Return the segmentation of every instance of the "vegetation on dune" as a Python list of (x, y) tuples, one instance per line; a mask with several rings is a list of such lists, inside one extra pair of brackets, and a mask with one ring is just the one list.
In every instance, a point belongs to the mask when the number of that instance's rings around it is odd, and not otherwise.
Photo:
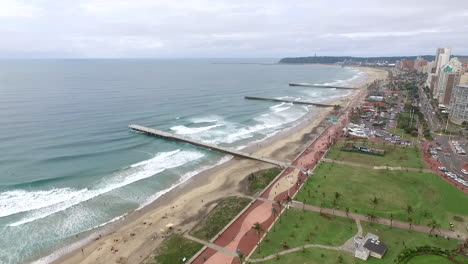
[(196, 237), (205, 240), (210, 240), (217, 234), (236, 216), (248, 205), (251, 200), (247, 198), (241, 197), (228, 197), (220, 202), (207, 216), (203, 218), (193, 230), (191, 234)]
[(281, 170), (275, 167), (275, 168), (268, 169), (252, 173), (247, 177), (247, 188), (246, 192), (249, 194), (253, 194), (257, 192), (258, 191), (263, 190), (281, 171)]
[(176, 234), (172, 234), (172, 235), (162, 242), (162, 243), (155, 252), (155, 256), (149, 260), (146, 264), (181, 264), (186, 263), (183, 258), (189, 259), (197, 253), (203, 246), (203, 245), (183, 237), (182, 235)]
[[(464, 231), (463, 223), (454, 222), (452, 217), (457, 216), (468, 221), (468, 207), (459, 205), (468, 203), (468, 196), (436, 175), (429, 173), (369, 169), (330, 163), (321, 163), (315, 171), (314, 176), (310, 177), (297, 196), (296, 200), (323, 207), (344, 210), (348, 208), (352, 212), (375, 217), (385, 217), (420, 225), (431, 225), (433, 219), (439, 228), (450, 229), (450, 222), (455, 223), (455, 228)], [(333, 195), (336, 192), (340, 193), (342, 198), (335, 202)], [(372, 201), (375, 197), (378, 201), (377, 205)]]

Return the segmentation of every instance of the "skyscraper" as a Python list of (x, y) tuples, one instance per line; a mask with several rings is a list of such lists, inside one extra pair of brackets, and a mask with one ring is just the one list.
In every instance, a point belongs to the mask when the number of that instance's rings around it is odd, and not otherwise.
[(442, 67), (448, 63), (450, 59), (451, 53), (451, 49), (449, 48), (438, 48), (436, 54), (435, 61), (436, 61), (435, 65), (436, 69), (435, 70), (435, 74), (438, 75)]

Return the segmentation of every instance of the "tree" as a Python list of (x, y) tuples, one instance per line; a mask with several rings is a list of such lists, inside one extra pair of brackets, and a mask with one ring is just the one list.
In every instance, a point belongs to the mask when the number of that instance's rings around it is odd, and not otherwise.
[(324, 206), (324, 202), (321, 202), (320, 205), (320, 215), (322, 212), (322, 210)]
[[(252, 227), (256, 232), (258, 236), (260, 242), (261, 234), (264, 230), (259, 222), (256, 222)], [(260, 251), (260, 245), (259, 247), (259, 253)]]
[(281, 224), (281, 218), (282, 204), (280, 200), (276, 201), (277, 206), (278, 204), (279, 210), (279, 221)]
[(371, 199), (371, 202), (373, 206), (374, 212), (376, 207), (379, 203), (379, 201), (377, 197), (375, 195), (373, 199)]
[[(271, 208), (274, 218), (275, 220), (276, 218), (278, 214), (278, 213), (275, 207), (273, 207)], [(273, 224), (273, 231), (275, 231), (275, 224)]]
[(412, 206), (408, 204), (406, 210), (406, 211), (409, 217), (409, 215), (412, 215), (410, 214), (414, 211), (413, 210)]
[(349, 218), (349, 207), (346, 207), (345, 210), (347, 218), (348, 216)]
[(412, 223), (413, 219), (410, 217), (408, 217), (409, 227), (410, 231), (412, 228)]
[(393, 217), (393, 213), (391, 213), (390, 216), (390, 225), (392, 228)]
[(303, 207), (302, 208), (304, 212), (305, 210), (306, 199), (304, 197), (303, 202)]
[(428, 225), (431, 229), (429, 233), (430, 236), (431, 234), (432, 233), (434, 229), (439, 228), (440, 228), (440, 224), (439, 223), (438, 224), (436, 220), (432, 219), (431, 220)]

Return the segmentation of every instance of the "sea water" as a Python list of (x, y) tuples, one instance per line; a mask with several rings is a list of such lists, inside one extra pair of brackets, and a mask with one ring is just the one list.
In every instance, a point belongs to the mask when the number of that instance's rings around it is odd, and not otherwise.
[(83, 60), (0, 60), (0, 263), (26, 263), (51, 254), (81, 233), (118, 219), (130, 212), (147, 205), (178, 185), (188, 180), (200, 172), (227, 161), (229, 156), (181, 143), (169, 141), (130, 131), (128, 125), (137, 124), (158, 129), (201, 141), (238, 149), (263, 140), (286, 128), (296, 125), (307, 112), (318, 111), (316, 107), (264, 101), (248, 101), (243, 98), (247, 95), (322, 102), (348, 95), (350, 91), (287, 86), (289, 82), (305, 82), (314, 84), (351, 85), (365, 78), (365, 74), (355, 69), (331, 66), (305, 65), (279, 65), (274, 59), (110, 60), (87, 59)]

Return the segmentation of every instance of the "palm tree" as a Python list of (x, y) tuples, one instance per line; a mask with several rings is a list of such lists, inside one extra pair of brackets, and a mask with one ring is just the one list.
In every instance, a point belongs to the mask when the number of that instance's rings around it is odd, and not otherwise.
[[(286, 200), (286, 208), (287, 210), (288, 208), (290, 204), (293, 200), (292, 199), (289, 195), (287, 195)], [(286, 209), (285, 213), (287, 213), (287, 211)]]
[(346, 207), (345, 210), (347, 218), (348, 216), (349, 218), (349, 207)]
[[(259, 222), (256, 222), (252, 227), (256, 232), (258, 236), (260, 242), (261, 234), (264, 230)], [(260, 251), (260, 246), (258, 247), (259, 249), (259, 253)]]
[(322, 210), (324, 206), (324, 202), (321, 202), (320, 205), (320, 215), (322, 212)]
[(375, 195), (374, 197), (371, 201), (371, 202), (373, 206), (374, 212), (376, 207), (379, 203), (379, 201), (377, 197)]
[(281, 218), (282, 204), (280, 200), (277, 200), (276, 203), (278, 205), (279, 209), (279, 221), (281, 224)]
[(334, 198), (332, 202), (333, 212), (333, 216), (334, 214), (335, 208), (337, 204), (337, 200), (335, 199)]
[[(274, 218), (275, 219), (277, 218), (275, 217), (279, 214), (278, 213), (275, 207), (273, 207), (271, 208)], [(273, 224), (273, 231), (275, 231), (275, 224)]]
[(428, 225), (431, 229), (429, 233), (430, 236), (431, 234), (432, 233), (434, 229), (439, 228), (440, 228), (440, 224), (439, 223), (438, 224), (436, 220), (432, 219), (429, 223)]
[(306, 199), (304, 197), (303, 202), (303, 208), (302, 208), (304, 212), (305, 210)]
[(390, 216), (390, 225), (392, 228), (393, 217), (393, 213), (391, 213)]
[(410, 231), (412, 228), (412, 220), (414, 220), (410, 217), (408, 217), (409, 227)]
[(406, 210), (409, 216), (413, 211), (413, 210), (412, 206), (408, 204)]

